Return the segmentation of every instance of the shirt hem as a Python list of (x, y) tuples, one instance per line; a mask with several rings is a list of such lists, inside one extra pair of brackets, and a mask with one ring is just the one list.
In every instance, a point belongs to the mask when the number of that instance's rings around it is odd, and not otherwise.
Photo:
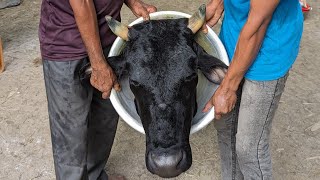
[(270, 81), (278, 79), (283, 77), (289, 72), (291, 68), (289, 68), (289, 70), (281, 72), (276, 74), (268, 75), (253, 75), (247, 74), (246, 73), (245, 78), (253, 81)]
[(87, 55), (76, 56), (68, 57), (54, 57), (43, 55), (42, 54), (42, 59), (50, 61), (71, 61), (83, 59), (83, 58), (87, 58), (89, 56)]

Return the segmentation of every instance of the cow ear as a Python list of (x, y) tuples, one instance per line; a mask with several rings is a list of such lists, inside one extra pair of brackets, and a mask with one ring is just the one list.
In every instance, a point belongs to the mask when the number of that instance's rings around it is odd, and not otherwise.
[(127, 72), (127, 62), (123, 59), (121, 55), (117, 56), (109, 57), (107, 59), (108, 64), (110, 65), (117, 77), (117, 79), (121, 79)]
[(222, 81), (227, 71), (228, 66), (223, 62), (219, 59), (215, 57), (210, 55), (203, 50), (197, 43), (196, 45), (196, 49), (198, 60), (198, 67), (202, 72), (208, 80), (216, 84), (220, 84)]

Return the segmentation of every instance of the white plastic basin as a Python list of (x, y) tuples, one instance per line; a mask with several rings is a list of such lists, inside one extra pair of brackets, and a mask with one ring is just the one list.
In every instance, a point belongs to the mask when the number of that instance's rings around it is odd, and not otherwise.
[[(124, 121), (130, 126), (139, 132), (144, 133), (144, 130), (140, 118), (137, 113), (134, 102), (134, 96), (129, 87), (128, 79), (125, 78), (119, 82), (121, 86), (122, 90), (119, 92), (117, 92), (113, 89), (111, 92), (110, 99), (113, 105), (117, 112)], [(214, 107), (207, 113), (203, 113), (202, 110), (207, 102), (216, 90), (218, 86), (208, 81), (200, 71), (197, 76), (199, 76), (197, 88), (197, 98), (198, 110), (192, 121), (191, 134), (196, 132), (203, 128), (211, 122), (214, 118)], [(208, 34), (205, 34), (200, 31), (196, 34), (201, 41), (197, 41), (206, 51), (208, 53), (222, 60), (225, 64), (229, 65), (228, 57), (224, 47), (220, 40), (213, 30), (208, 27)], [(189, 18), (191, 15), (180, 12), (172, 11), (159, 11), (161, 12), (150, 13), (150, 20), (161, 19), (168, 19), (185, 18)], [(125, 41), (118, 37), (113, 44), (108, 56), (114, 56), (119, 55), (122, 50), (125, 46)], [(143, 18), (139, 18), (128, 25), (130, 26), (143, 22)]]

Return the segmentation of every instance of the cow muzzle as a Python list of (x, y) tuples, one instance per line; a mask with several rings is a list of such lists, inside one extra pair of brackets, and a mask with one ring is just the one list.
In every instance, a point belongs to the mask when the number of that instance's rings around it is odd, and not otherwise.
[(186, 153), (182, 150), (178, 150), (173, 152), (167, 153), (158, 154), (154, 152), (150, 152), (147, 156), (146, 162), (148, 170), (152, 173), (157, 175), (163, 178), (170, 178), (175, 177), (179, 175), (183, 172), (190, 168), (191, 164), (191, 163), (188, 162)]

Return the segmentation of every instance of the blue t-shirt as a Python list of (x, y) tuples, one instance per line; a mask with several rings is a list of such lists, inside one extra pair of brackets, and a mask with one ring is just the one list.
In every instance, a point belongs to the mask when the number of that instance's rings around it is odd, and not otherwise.
[[(280, 2), (275, 10), (271, 21), (266, 32), (261, 48), (255, 60), (246, 73), (245, 77), (251, 80), (261, 81), (274, 80), (283, 77), (288, 72), (295, 60), (298, 54), (300, 41), (301, 39), (303, 28), (303, 14), (298, 0), (280, 0)], [(240, 32), (247, 20), (250, 8), (250, 0), (224, 0), (224, 7), (225, 13), (220, 33), (220, 37), (225, 47), (230, 60), (232, 60)]]

